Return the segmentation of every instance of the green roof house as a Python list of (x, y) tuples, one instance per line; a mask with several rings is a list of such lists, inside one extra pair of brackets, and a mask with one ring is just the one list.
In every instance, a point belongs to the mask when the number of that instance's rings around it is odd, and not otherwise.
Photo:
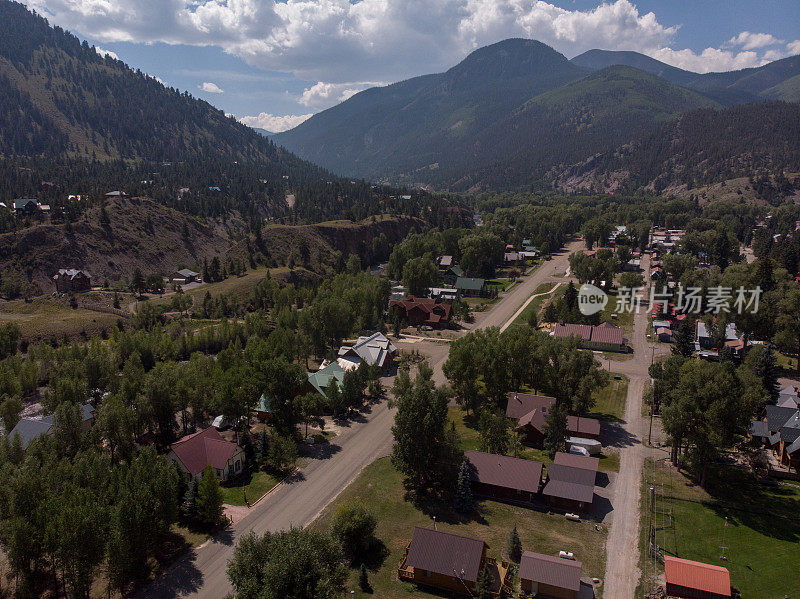
[(471, 297), (477, 297), (481, 295), (485, 292), (486, 284), (484, 279), (480, 278), (459, 277), (454, 284), (456, 288), (462, 296)]
[(341, 386), (344, 379), (345, 372), (336, 360), (327, 366), (315, 372), (308, 372), (308, 383), (318, 392), (327, 398), (326, 391), (330, 384), (332, 379), (336, 378), (338, 386)]

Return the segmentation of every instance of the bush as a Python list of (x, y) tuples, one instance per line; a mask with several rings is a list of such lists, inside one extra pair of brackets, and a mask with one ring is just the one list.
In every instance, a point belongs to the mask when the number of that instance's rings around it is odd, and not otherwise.
[(333, 539), (339, 543), (346, 554), (353, 558), (362, 554), (370, 549), (374, 543), (375, 539), (374, 535), (377, 523), (376, 519), (366, 508), (359, 499), (342, 503), (335, 510), (330, 526), (330, 533)]

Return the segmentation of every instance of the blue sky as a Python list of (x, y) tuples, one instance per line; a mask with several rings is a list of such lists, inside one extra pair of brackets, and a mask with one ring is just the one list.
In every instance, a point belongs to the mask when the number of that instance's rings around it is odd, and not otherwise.
[(592, 48), (639, 51), (679, 67), (702, 72), (755, 66), (800, 52), (800, 3), (796, 0), (715, 0), (695, 1), (615, 0), (604, 3), (586, 0), (537, 2), (533, 0), (27, 0), (28, 5), (50, 20), (173, 87), (189, 91), (254, 126), (281, 131), (367, 87), (449, 68), (474, 49), (512, 36), (540, 39), (570, 57)]

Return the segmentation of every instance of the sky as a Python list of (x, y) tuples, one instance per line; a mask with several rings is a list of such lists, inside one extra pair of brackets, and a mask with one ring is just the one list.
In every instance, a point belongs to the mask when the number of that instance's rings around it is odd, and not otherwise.
[(800, 1), (788, 0), (568, 0), (23, 0), (30, 8), (97, 47), (171, 86), (201, 98), (250, 125), (276, 132), (292, 128), (315, 113), (335, 105), (364, 89), (450, 68), (475, 49), (513, 36), (540, 40), (570, 58), (592, 48), (638, 51), (677, 67), (698, 72), (721, 71), (757, 66), (800, 52)]

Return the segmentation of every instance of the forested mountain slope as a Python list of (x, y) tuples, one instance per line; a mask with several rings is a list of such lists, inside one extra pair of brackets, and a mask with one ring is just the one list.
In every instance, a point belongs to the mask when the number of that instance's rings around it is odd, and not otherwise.
[(750, 179), (743, 184), (758, 197), (768, 200), (782, 197), (800, 186), (800, 181), (794, 181), (794, 174), (800, 173), (800, 104), (784, 102), (764, 102), (727, 108), (722, 110), (704, 109), (689, 112), (641, 137), (612, 151), (600, 154), (564, 170), (556, 179), (556, 185), (562, 189), (603, 191), (645, 189), (660, 192), (664, 190), (692, 189), (737, 178)]

